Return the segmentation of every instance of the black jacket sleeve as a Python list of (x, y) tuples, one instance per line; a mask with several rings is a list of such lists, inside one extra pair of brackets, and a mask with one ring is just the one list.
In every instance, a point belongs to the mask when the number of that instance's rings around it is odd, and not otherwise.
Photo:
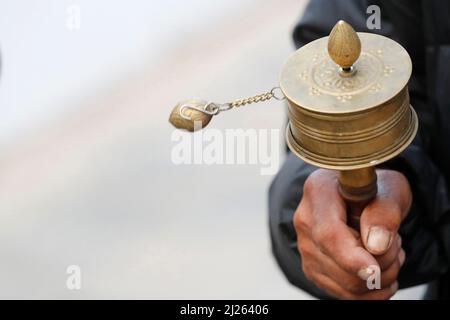
[[(335, 1), (321, 0), (312, 0), (307, 7), (301, 20), (294, 30), (294, 40), (297, 48), (316, 39), (327, 35), (337, 21), (343, 19), (350, 23), (356, 31), (373, 32), (385, 35), (401, 43), (411, 55), (415, 70), (409, 84), (411, 102), (419, 116), (420, 130), (414, 142), (400, 155), (382, 166), (402, 172), (409, 180), (413, 194), (413, 203), (410, 213), (403, 223), (400, 230), (407, 258), (399, 276), (400, 288), (424, 283), (445, 275), (448, 269), (450, 253), (450, 214), (449, 193), (444, 176), (429, 154), (434, 140), (438, 138), (433, 132), (435, 115), (427, 97), (427, 88), (424, 63), (425, 59), (423, 37), (410, 31), (421, 27), (421, 1), (387, 1), (383, 2), (359, 0), (339, 0)], [(270, 227), (273, 253), (283, 272), (291, 283), (319, 298), (328, 298), (325, 294), (305, 278), (301, 267), (301, 258), (296, 245), (296, 235), (293, 225), (293, 214), (301, 199), (304, 181), (315, 168), (299, 159), (289, 152), (284, 164), (272, 183), (269, 192)], [(371, 4), (378, 4), (383, 14), (381, 30), (366, 30), (366, 8)]]

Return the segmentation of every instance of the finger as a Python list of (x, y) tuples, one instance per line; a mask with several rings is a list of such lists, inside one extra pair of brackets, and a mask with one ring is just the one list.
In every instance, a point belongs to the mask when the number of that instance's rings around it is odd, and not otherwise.
[(395, 282), (397, 281), (398, 275), (400, 271), (400, 270), (404, 263), (405, 258), (404, 260), (405, 255), (403, 250), (401, 250), (394, 262), (389, 268), (381, 273), (381, 288), (384, 288), (391, 285)]
[(323, 253), (331, 258), (340, 268), (353, 275), (358, 275), (361, 279), (366, 280), (373, 271), (371, 267), (379, 267), (378, 263), (374, 257), (362, 247), (359, 239), (354, 236), (345, 222), (339, 219), (327, 218), (322, 218), (314, 228), (312, 234), (312, 239), (317, 246)]
[(367, 293), (358, 296), (358, 299), (363, 300), (387, 300), (391, 298), (398, 290), (398, 282), (394, 282), (393, 284), (388, 287), (383, 288), (378, 290), (372, 290)]
[[(309, 257), (317, 261), (316, 268), (315, 270), (331, 278), (344, 289), (349, 292), (355, 294), (362, 294), (371, 291), (369, 288), (368, 282), (363, 280), (359, 277), (351, 274), (342, 269), (331, 259), (318, 250), (312, 252)], [(395, 256), (392, 263), (390, 265), (385, 271), (378, 270), (380, 285), (379, 289), (387, 288), (397, 281), (399, 271), (404, 262), (405, 258), (404, 251), (400, 248), (399, 252)]]
[[(342, 269), (331, 259), (320, 251), (314, 255), (319, 262), (317, 270), (335, 280), (341, 287), (350, 292), (356, 294), (361, 294), (370, 291), (367, 281), (362, 280), (361, 278), (349, 273)], [(380, 276), (380, 288), (382, 289), (388, 287), (397, 281), (398, 274), (405, 260), (405, 252), (400, 248), (401, 242), (396, 240), (395, 248), (391, 247), (390, 251), (383, 257), (384, 261), (380, 261), (384, 264), (384, 270), (380, 265), (380, 269), (376, 270), (374, 269)], [(400, 239), (399, 235), (396, 239)], [(391, 257), (392, 253), (395, 256)]]
[(314, 243), (309, 239), (305, 239), (300, 248), (302, 255), (302, 262), (308, 261), (307, 265), (303, 263), (303, 269), (306, 275), (307, 274), (309, 279), (314, 278), (314, 273), (320, 273), (334, 280), (341, 288), (350, 293), (355, 294), (363, 294), (371, 291), (368, 281), (373, 281), (378, 282), (379, 283), (372, 288), (383, 289), (388, 288), (396, 282), (400, 270), (405, 260), (405, 252), (401, 249), (388, 269), (380, 273), (379, 269), (377, 270), (379, 279), (377, 279), (372, 276), (367, 282), (360, 279), (360, 278), (348, 273), (337, 265), (334, 261), (314, 247)]
[(398, 258), (398, 256), (401, 250), (401, 239), (400, 235), (396, 234), (395, 239), (388, 251), (382, 255), (377, 256), (375, 257), (380, 267), (381, 271), (387, 270)]
[(381, 255), (387, 252), (392, 244), (394, 236), (397, 232), (401, 221), (401, 212), (397, 207), (382, 201), (377, 198), (365, 208), (361, 216), (361, 235), (364, 245), (369, 252), (375, 255)]
[(372, 290), (362, 294), (354, 294), (346, 290), (340, 286), (337, 282), (325, 275), (321, 274), (316, 274), (314, 281), (317, 286), (332, 296), (342, 299), (349, 300), (355, 300), (359, 299), (364, 300), (386, 300), (390, 298), (395, 294), (398, 289), (398, 285), (396, 282), (390, 286), (386, 288), (378, 290)]
[(381, 255), (387, 252), (395, 239), (395, 235), (399, 228), (402, 221), (409, 211), (411, 200), (409, 185), (406, 179), (402, 174), (393, 171), (383, 170), (377, 171), (379, 182), (379, 188), (377, 196), (363, 211), (361, 217), (361, 235), (364, 245), (369, 252), (375, 255)]
[(321, 273), (335, 280), (341, 287), (350, 292), (356, 294), (364, 293), (368, 291), (367, 282), (356, 275), (347, 272), (341, 268), (329, 257), (322, 253), (310, 239), (304, 239), (299, 242), (299, 249), (302, 259), (302, 266), (304, 273), (308, 279), (313, 278), (313, 273)]

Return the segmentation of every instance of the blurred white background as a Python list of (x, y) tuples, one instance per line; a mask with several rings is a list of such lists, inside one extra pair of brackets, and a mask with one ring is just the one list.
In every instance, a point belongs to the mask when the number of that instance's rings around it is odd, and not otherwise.
[[(259, 167), (254, 165), (176, 166), (170, 161), (172, 129), (167, 120), (169, 112), (177, 101), (193, 97), (224, 101), (259, 93), (276, 85), (280, 68), (292, 49), (291, 32), (307, 1), (207, 0), (126, 1), (122, 0), (75, 0), (9, 1), (1, 0), (0, 5), (0, 51), (1, 55), (0, 98), (0, 298), (237, 298), (301, 299), (310, 297), (288, 284), (271, 255), (267, 222), (267, 190), (272, 177), (259, 175)], [(237, 112), (229, 112), (211, 123), (217, 128), (250, 128), (283, 129), (286, 117), (283, 103), (277, 101), (243, 108)], [(82, 290), (72, 291), (66, 288), (66, 267), (79, 264), (82, 271)], [(404, 293), (403, 297), (418, 297), (418, 290)]]

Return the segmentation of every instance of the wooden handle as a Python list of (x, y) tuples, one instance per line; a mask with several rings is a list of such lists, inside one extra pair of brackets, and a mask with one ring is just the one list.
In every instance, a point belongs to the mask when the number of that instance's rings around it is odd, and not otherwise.
[(339, 182), (339, 190), (342, 197), (346, 200), (347, 206), (347, 224), (359, 232), (360, 228), (360, 216), (365, 206), (377, 195), (377, 177), (374, 167), (370, 167), (366, 168), (344, 171), (340, 171)]

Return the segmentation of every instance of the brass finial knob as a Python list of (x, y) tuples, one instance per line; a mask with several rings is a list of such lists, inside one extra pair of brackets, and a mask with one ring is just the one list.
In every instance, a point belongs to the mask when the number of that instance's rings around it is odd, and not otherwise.
[(328, 43), (328, 52), (332, 60), (340, 66), (342, 71), (351, 73), (353, 65), (359, 57), (361, 52), (361, 43), (359, 37), (353, 28), (349, 24), (342, 20), (339, 20), (333, 28), (329, 36)]

